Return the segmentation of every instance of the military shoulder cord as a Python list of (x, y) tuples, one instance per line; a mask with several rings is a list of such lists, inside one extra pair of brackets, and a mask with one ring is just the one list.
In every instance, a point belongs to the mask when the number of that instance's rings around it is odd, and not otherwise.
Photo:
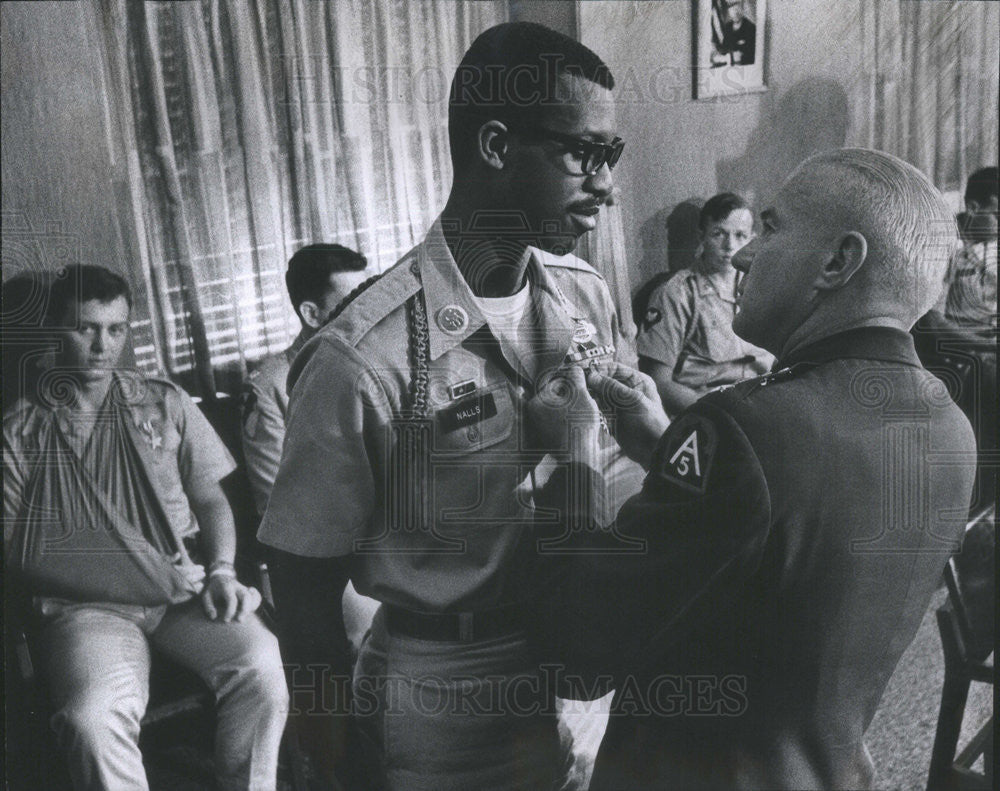
[(411, 379), (408, 387), (410, 399), (411, 409), (409, 417), (414, 420), (419, 421), (426, 419), (428, 406), (429, 374), (429, 329), (425, 303), (421, 289), (408, 300), (407, 307), (409, 330), (409, 352), (411, 368)]
[(379, 280), (383, 274), (377, 274), (362, 282), (351, 291), (347, 296), (342, 299), (324, 321), (322, 326), (324, 326), (340, 316), (343, 312), (356, 298)]
[[(408, 386), (408, 393), (411, 406), (407, 417), (414, 420), (423, 420), (427, 417), (429, 382), (429, 329), (425, 304), (421, 290), (407, 300), (408, 341), (411, 376)], [(337, 305), (324, 322), (324, 326), (339, 317), (354, 300), (381, 278), (382, 274), (377, 274), (361, 283), (353, 290)]]
[[(410, 375), (407, 391), (409, 406), (403, 405), (399, 421), (393, 429), (397, 444), (397, 463), (401, 465), (403, 473), (402, 477), (390, 476), (390, 489), (387, 500), (387, 515), (394, 528), (409, 532), (426, 530), (429, 523), (429, 503), (430, 467), (426, 455), (429, 445), (426, 417), (428, 408), (429, 374), (429, 331), (425, 301), (419, 290), (407, 302), (408, 348)], [(363, 282), (338, 304), (328, 317), (327, 322), (334, 320), (360, 295), (374, 284), (382, 275), (376, 275)]]

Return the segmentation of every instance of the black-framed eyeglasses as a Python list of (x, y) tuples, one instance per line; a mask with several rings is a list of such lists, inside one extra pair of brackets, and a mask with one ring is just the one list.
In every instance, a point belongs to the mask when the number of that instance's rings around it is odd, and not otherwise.
[(614, 169), (623, 151), (625, 143), (621, 138), (615, 137), (610, 144), (586, 139), (548, 129), (543, 127), (531, 125), (524, 127), (517, 127), (518, 131), (523, 131), (536, 136), (548, 138), (563, 144), (570, 150), (580, 155), (581, 161), (582, 175), (592, 175), (598, 172), (605, 163), (610, 169)]

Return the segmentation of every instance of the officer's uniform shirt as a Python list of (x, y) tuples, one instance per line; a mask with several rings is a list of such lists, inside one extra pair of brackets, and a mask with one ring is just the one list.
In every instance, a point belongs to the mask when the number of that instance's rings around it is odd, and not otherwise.
[[(532, 299), (525, 311), (533, 325), (533, 355), (518, 360), (505, 357), (490, 333), (476, 299), (460, 273), (445, 242), (438, 222), (423, 241), (306, 344), (292, 365), (290, 414), (283, 457), (259, 537), (265, 543), (296, 555), (314, 557), (355, 556), (351, 577), (358, 592), (388, 603), (421, 611), (478, 610), (523, 600), (534, 542), (531, 535), (533, 496), (542, 484), (533, 471), (543, 454), (525, 449), (524, 425), (514, 400), (518, 388), (529, 389), (539, 375), (563, 365), (569, 355), (576, 363), (635, 363), (624, 350), (611, 297), (602, 276), (574, 256), (555, 257), (533, 249), (528, 269)], [(426, 447), (430, 448), (432, 474), (416, 485), (420, 465), (397, 458), (413, 425), (400, 425), (399, 417), (410, 407), (411, 356), (407, 301), (422, 288), (426, 305), (428, 374)], [(642, 481), (637, 467), (617, 452), (606, 470), (606, 487), (624, 499)]]
[(730, 384), (765, 373), (773, 363), (773, 358), (768, 352), (741, 339), (731, 330), (736, 308), (735, 286), (736, 270), (721, 277), (711, 277), (699, 271), (692, 269), (680, 271), (652, 292), (637, 340), (637, 354), (668, 366), (673, 372), (673, 379), (702, 395), (717, 387)]
[(647, 542), (641, 552), (562, 557), (539, 576), (539, 633), (556, 656), (584, 674), (615, 673), (617, 692), (591, 789), (868, 788), (874, 776), (862, 739), (890, 676), (921, 622), (947, 557), (958, 548), (970, 500), (977, 451), (970, 426), (938, 380), (919, 365), (910, 336), (895, 329), (869, 328), (834, 335), (794, 354), (779, 372), (706, 396), (679, 416), (660, 440), (642, 491), (620, 512), (619, 534)]
[[(235, 469), (235, 462), (214, 430), (187, 393), (169, 381), (123, 371), (115, 375), (117, 391), (108, 395), (112, 398), (121, 398), (131, 422), (130, 430), (177, 545), (182, 546), (182, 540), (195, 534), (199, 528), (185, 491), (195, 481), (220, 481)], [(71, 409), (66, 404), (48, 403), (37, 397), (20, 398), (3, 418), (5, 545), (34, 464), (53, 462), (40, 456), (56, 424), (81, 458), (89, 437), (80, 434)], [(102, 426), (94, 425), (93, 431), (102, 431)]]
[(258, 515), (264, 514), (280, 461), (288, 409), (287, 378), (292, 361), (307, 339), (304, 329), (285, 351), (262, 359), (249, 373), (241, 398), (242, 424), (241, 435), (247, 471)]

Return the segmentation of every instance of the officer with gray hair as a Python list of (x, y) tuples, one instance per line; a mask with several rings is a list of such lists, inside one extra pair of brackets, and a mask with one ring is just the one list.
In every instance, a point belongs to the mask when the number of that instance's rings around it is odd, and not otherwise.
[[(617, 694), (591, 787), (597, 790), (870, 788), (875, 771), (862, 739), (896, 664), (916, 633), (948, 556), (958, 548), (969, 506), (976, 458), (973, 431), (940, 382), (919, 364), (908, 329), (936, 300), (955, 230), (944, 200), (924, 175), (895, 157), (866, 149), (843, 149), (810, 157), (790, 176), (761, 217), (764, 232), (735, 255), (733, 264), (745, 273), (733, 327), (739, 336), (776, 354), (775, 372), (705, 396), (667, 426), (652, 380), (622, 367), (609, 376), (577, 372), (530, 403), (531, 426), (537, 433), (568, 419), (599, 433), (600, 407), (624, 450), (649, 470), (642, 491), (620, 510), (616, 525), (620, 533), (644, 542), (643, 554), (602, 554), (606, 534), (580, 533), (579, 547), (592, 553), (548, 558), (539, 574), (540, 641), (548, 652), (588, 677), (605, 674), (613, 678)], [(579, 451), (574, 460), (583, 472), (593, 463)]]

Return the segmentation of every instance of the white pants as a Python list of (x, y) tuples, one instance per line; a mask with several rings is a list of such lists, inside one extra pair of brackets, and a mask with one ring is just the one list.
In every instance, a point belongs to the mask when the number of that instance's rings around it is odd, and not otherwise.
[(216, 694), (217, 724), (215, 766), (220, 788), (229, 791), (273, 791), (276, 785), (277, 756), (288, 708), (288, 696), (276, 638), (254, 614), (239, 624), (208, 621), (198, 600), (166, 608), (111, 604), (78, 604), (44, 599), (41, 638), (44, 664), (54, 712), (51, 723), (67, 759), (75, 789), (115, 791), (144, 791), (148, 788), (138, 744), (140, 724), (149, 698), (150, 643), (170, 659), (196, 672)]

